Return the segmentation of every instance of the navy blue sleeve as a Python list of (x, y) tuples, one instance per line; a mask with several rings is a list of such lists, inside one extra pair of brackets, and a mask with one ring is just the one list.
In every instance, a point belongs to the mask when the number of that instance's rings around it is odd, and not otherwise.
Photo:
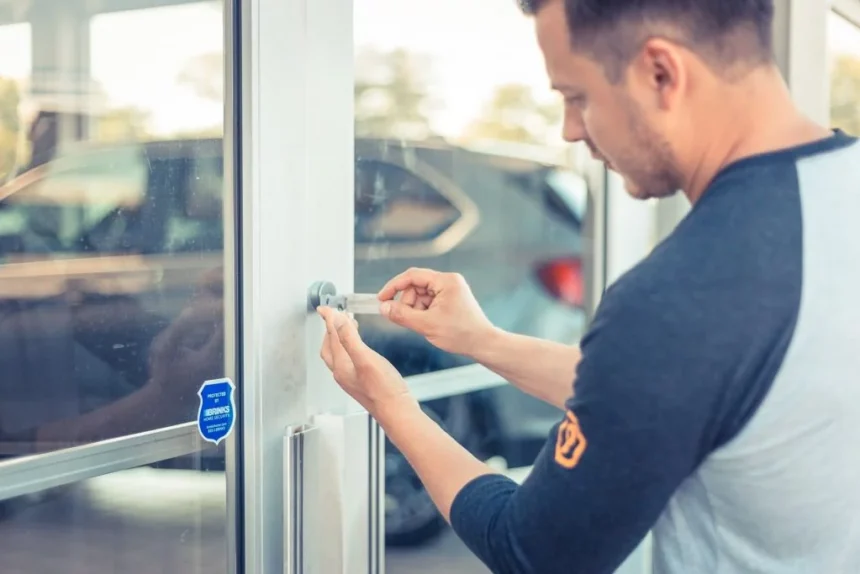
[[(567, 573), (598, 574), (614, 572), (653, 526), (677, 488), (715, 448), (733, 438), (758, 407), (768, 389), (792, 333), (793, 304), (800, 295), (781, 273), (756, 270), (758, 253), (729, 265), (699, 257), (701, 263), (677, 262), (678, 252), (659, 250), (649, 262), (607, 290), (588, 335), (581, 342), (582, 359), (578, 367), (574, 393), (561, 422), (554, 427), (528, 478), (519, 486), (501, 475), (482, 476), (465, 486), (452, 504), (451, 526), (471, 550), (495, 573)], [(786, 295), (778, 301), (767, 301), (729, 286), (731, 280), (748, 289), (773, 288)], [(686, 276), (678, 277), (674, 269), (686, 269)], [(744, 237), (738, 236), (738, 249), (743, 249)]]
[(575, 392), (562, 421), (554, 427), (528, 478), (519, 487), (503, 476), (484, 476), (468, 484), (455, 499), (451, 514), (452, 527), (472, 551), (496, 574), (573, 572), (589, 574), (612, 573), (637, 546), (657, 518), (675, 489), (697, 464), (711, 411), (707, 397), (691, 397), (674, 382), (687, 376), (677, 370), (685, 368), (666, 355), (676, 353), (667, 340), (652, 336), (660, 330), (661, 316), (651, 316), (646, 307), (631, 305), (608, 292), (589, 335), (581, 342), (582, 359), (577, 372)]

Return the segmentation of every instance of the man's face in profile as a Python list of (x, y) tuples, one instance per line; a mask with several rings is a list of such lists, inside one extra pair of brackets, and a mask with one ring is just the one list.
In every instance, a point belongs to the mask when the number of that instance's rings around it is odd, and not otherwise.
[(563, 0), (550, 0), (537, 14), (535, 18), (538, 41), (544, 56), (548, 74), (553, 85), (564, 96), (565, 106), (563, 137), (569, 142), (584, 141), (594, 157), (601, 160), (624, 177), (626, 187), (631, 196), (641, 199), (671, 196), (681, 188), (681, 181), (669, 139), (662, 134), (641, 101), (649, 95), (633, 88), (626, 78), (628, 72), (622, 71), (621, 81), (611, 82), (603, 65), (591, 57), (572, 51)]

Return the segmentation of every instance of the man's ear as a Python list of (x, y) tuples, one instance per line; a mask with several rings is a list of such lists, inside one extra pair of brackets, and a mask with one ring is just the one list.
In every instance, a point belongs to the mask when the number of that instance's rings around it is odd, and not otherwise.
[(631, 63), (629, 72), (637, 85), (653, 103), (658, 109), (667, 110), (673, 107), (684, 90), (688, 81), (686, 68), (682, 52), (676, 44), (660, 38), (653, 38), (646, 41), (640, 51)]

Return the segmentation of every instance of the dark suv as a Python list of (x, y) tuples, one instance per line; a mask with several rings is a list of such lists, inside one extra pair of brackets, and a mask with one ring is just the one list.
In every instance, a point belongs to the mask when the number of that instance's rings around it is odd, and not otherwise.
[[(0, 365), (4, 370), (0, 428), (20, 429), (24, 417), (32, 424), (73, 413), (86, 412), (127, 395), (145, 383), (150, 366), (147, 359), (152, 341), (182, 312), (202, 276), (223, 264), (223, 152), (220, 138), (87, 147), (65, 154), (22, 174), (0, 188), (0, 340)], [(582, 179), (567, 170), (536, 161), (468, 150), (443, 143), (404, 144), (379, 140), (356, 140), (355, 287), (360, 292), (374, 292), (393, 275), (413, 265), (463, 273), (492, 322), (506, 329), (557, 340), (576, 340), (584, 328), (581, 230), (588, 198)], [(425, 408), (462, 443), (483, 458), (501, 457), (512, 467), (530, 464), (559, 412), (506, 386), (425, 402)], [(427, 495), (401, 455), (389, 445), (386, 462), (386, 531), (389, 544), (415, 544), (432, 536), (444, 525)], [(361, 319), (362, 337), (408, 377), (468, 365), (464, 358), (440, 352), (419, 337), (375, 316)], [(35, 414), (19, 407), (38, 394), (51, 395), (51, 407)], [(100, 317), (81, 328), (80, 317)], [(45, 380), (68, 382), (45, 387)], [(9, 317), (29, 317), (11, 324)]]

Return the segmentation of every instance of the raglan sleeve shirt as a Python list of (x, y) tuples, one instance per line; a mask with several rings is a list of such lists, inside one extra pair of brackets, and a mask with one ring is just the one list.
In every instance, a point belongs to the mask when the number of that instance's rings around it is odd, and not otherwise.
[[(520, 486), (502, 475), (486, 475), (469, 482), (455, 498), (451, 511), (452, 527), (469, 548), (496, 574), (564, 573), (599, 574), (612, 573), (637, 546), (657, 520), (674, 492), (711, 451), (731, 438), (754, 410), (760, 397), (752, 397), (734, 382), (762, 369), (770, 348), (782, 343), (768, 340), (765, 334), (780, 332), (765, 325), (759, 332), (753, 323), (746, 335), (718, 326), (743, 320), (730, 292), (718, 278), (707, 276), (675, 279), (659, 264), (633, 271), (607, 291), (588, 334), (581, 342), (582, 358), (577, 370), (574, 397), (568, 401), (562, 421), (554, 427), (528, 478)], [(753, 340), (762, 349), (748, 353)]]

